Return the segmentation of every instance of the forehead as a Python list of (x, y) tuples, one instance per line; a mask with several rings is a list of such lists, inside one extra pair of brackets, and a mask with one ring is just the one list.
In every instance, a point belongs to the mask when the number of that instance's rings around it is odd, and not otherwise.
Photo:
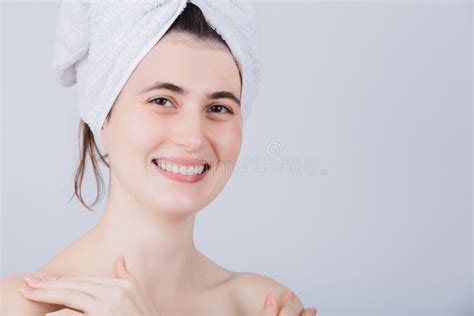
[(162, 38), (141, 61), (132, 74), (128, 83), (135, 92), (158, 80), (171, 82), (197, 92), (203, 91), (208, 92), (216, 90), (229, 90), (240, 96), (241, 88), (239, 70), (229, 49), (224, 44), (213, 41), (203, 41), (198, 39), (191, 35), (171, 33)]

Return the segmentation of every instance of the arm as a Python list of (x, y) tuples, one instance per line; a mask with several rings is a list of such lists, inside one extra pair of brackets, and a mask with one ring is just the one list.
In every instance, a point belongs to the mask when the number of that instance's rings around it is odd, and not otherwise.
[(20, 288), (25, 286), (28, 284), (23, 280), (26, 274), (18, 274), (12, 275), (0, 281), (0, 316), (30, 316), (43, 315), (50, 312), (55, 311), (60, 309), (60, 306), (53, 304), (48, 304), (33, 302), (24, 298), (22, 294), (19, 291)]

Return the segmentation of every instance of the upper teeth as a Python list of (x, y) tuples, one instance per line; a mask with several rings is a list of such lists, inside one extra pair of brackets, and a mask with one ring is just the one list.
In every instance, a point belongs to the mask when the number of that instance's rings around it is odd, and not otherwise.
[(183, 166), (168, 162), (159, 161), (158, 163), (159, 167), (167, 171), (174, 173), (178, 173), (184, 175), (190, 175), (201, 174), (204, 169), (205, 165), (204, 164), (197, 166)]

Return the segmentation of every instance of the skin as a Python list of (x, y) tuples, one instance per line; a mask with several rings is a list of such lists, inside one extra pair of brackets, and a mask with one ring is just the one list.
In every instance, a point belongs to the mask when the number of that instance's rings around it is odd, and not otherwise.
[[(188, 314), (190, 310), (195, 315), (277, 315), (287, 301), (286, 312), (278, 315), (315, 315), (304, 308), (299, 298), (285, 297), (287, 287), (268, 277), (251, 273), (230, 271), (219, 266), (195, 248), (193, 233), (196, 214), (218, 196), (232, 174), (232, 167), (238, 159), (242, 142), (242, 123), (239, 103), (227, 98), (207, 99), (206, 94), (216, 91), (228, 91), (241, 98), (241, 85), (238, 68), (229, 50), (221, 43), (203, 42), (187, 34), (171, 33), (160, 40), (138, 65), (126, 83), (114, 105), (112, 115), (102, 128), (102, 138), (110, 159), (109, 193), (103, 215), (95, 226), (33, 274), (41, 278), (54, 274), (64, 278), (81, 276), (115, 278), (119, 275), (113, 264), (121, 254), (126, 258), (127, 274), (137, 282), (150, 301), (162, 312), (173, 315)], [(202, 181), (195, 183), (177, 182), (158, 174), (152, 158), (172, 156), (207, 159), (212, 168)], [(24, 274), (19, 274), (2, 281), (2, 296), (9, 297), (8, 302), (18, 302), (19, 308), (43, 315), (67, 307), (27, 300), (15, 292), (27, 283), (23, 280)], [(166, 89), (154, 90), (141, 94), (142, 90), (157, 81), (170, 82), (189, 90), (185, 95)], [(266, 295), (271, 290), (277, 297), (272, 308), (263, 309)]]

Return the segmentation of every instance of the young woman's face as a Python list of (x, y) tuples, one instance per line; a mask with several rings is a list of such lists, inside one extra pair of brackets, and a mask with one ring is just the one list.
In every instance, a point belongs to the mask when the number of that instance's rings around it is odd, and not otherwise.
[[(110, 160), (111, 174), (111, 189), (128, 194), (139, 203), (145, 206), (164, 210), (172, 215), (178, 212), (193, 212), (202, 209), (216, 197), (229, 179), (241, 149), (242, 135), (241, 116), (240, 109), (241, 85), (238, 68), (229, 50), (224, 46), (213, 43), (201, 42), (190, 35), (171, 33), (162, 38), (138, 65), (122, 90), (113, 110), (110, 120), (103, 126), (102, 135)], [(159, 165), (173, 158), (202, 159), (209, 164), (210, 168), (198, 182), (195, 176), (177, 174), (173, 171), (190, 171), (186, 164), (178, 162), (167, 166), (172, 168), (171, 172), (162, 170)], [(201, 162), (193, 164), (201, 167)]]

